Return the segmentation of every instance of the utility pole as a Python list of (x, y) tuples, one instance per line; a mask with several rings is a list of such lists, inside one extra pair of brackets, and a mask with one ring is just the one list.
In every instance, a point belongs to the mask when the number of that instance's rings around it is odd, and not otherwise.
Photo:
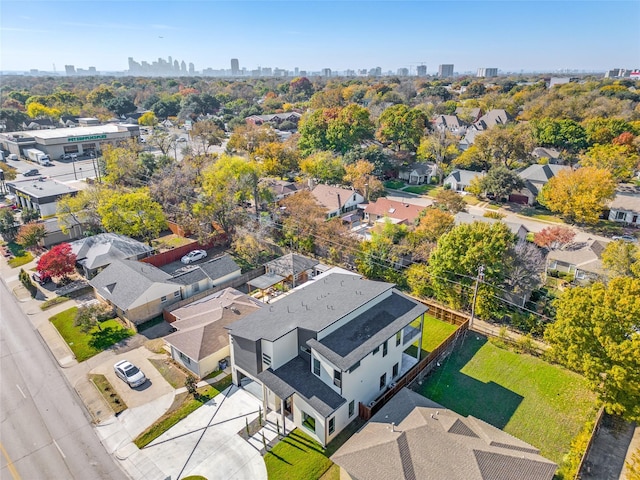
[(471, 315), (469, 323), (469, 329), (473, 328), (473, 323), (475, 316), (475, 312), (477, 296), (478, 291), (480, 282), (484, 281), (484, 265), (479, 265), (477, 276), (475, 281), (474, 292), (472, 302), (472, 308)]

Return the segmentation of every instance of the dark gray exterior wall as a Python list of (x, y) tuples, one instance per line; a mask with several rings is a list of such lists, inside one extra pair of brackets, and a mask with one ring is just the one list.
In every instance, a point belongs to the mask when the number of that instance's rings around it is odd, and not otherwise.
[(233, 346), (234, 361), (237, 366), (243, 370), (255, 376), (262, 370), (261, 349), (260, 340), (256, 341), (248, 340), (240, 337), (232, 336)]

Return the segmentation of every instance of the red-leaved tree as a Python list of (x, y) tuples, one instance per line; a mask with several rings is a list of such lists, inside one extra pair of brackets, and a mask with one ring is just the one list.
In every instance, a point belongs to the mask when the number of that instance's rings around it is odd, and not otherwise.
[(60, 277), (64, 278), (69, 274), (75, 271), (76, 255), (72, 252), (70, 244), (66, 243), (62, 243), (54, 247), (40, 257), (36, 268), (39, 273), (52, 277)]
[(551, 227), (546, 227), (542, 230), (534, 235), (534, 243), (539, 246), (554, 250), (562, 248), (571, 242), (575, 237), (576, 233), (571, 228), (560, 226), (549, 226)]

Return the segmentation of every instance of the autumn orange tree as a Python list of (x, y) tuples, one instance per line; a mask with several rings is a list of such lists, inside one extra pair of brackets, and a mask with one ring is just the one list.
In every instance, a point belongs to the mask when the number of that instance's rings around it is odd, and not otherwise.
[(562, 226), (549, 226), (534, 234), (534, 243), (540, 247), (551, 249), (551, 250), (560, 249), (571, 242), (575, 237), (576, 233), (571, 228)]
[(579, 223), (593, 224), (597, 222), (608, 200), (612, 199), (615, 193), (615, 183), (611, 173), (606, 170), (590, 167), (586, 167), (575, 170), (562, 170), (544, 186), (538, 197), (539, 202), (553, 212), (559, 213), (568, 220)]
[(20, 228), (16, 237), (15, 242), (23, 247), (27, 249), (35, 247), (41, 239), (43, 239), (46, 234), (44, 224), (32, 222), (24, 225)]

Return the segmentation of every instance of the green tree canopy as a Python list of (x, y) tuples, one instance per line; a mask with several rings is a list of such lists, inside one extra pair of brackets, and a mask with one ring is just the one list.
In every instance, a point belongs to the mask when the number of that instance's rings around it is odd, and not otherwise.
[(413, 109), (403, 104), (400, 104), (391, 106), (384, 110), (379, 119), (379, 125), (376, 135), (379, 140), (386, 144), (391, 144), (395, 146), (397, 150), (416, 151), (419, 145), (425, 130), (426, 124), (426, 118), (424, 114), (421, 110), (415, 108)]
[(484, 193), (493, 194), (499, 199), (507, 198), (512, 192), (521, 190), (524, 186), (524, 180), (513, 171), (503, 166), (495, 166), (489, 170), (489, 172), (479, 180), (479, 185)]
[(640, 421), (640, 279), (622, 277), (613, 279), (606, 285), (599, 283), (565, 290), (556, 303), (556, 322), (546, 327), (545, 340), (553, 347), (549, 353), (554, 360), (583, 374), (609, 413), (622, 415), (631, 421)]
[(638, 166), (640, 159), (637, 149), (630, 145), (602, 144), (597, 144), (590, 148), (581, 158), (580, 164), (584, 167), (588, 166), (606, 170), (610, 172), (615, 180), (620, 181), (628, 180), (632, 178)]

